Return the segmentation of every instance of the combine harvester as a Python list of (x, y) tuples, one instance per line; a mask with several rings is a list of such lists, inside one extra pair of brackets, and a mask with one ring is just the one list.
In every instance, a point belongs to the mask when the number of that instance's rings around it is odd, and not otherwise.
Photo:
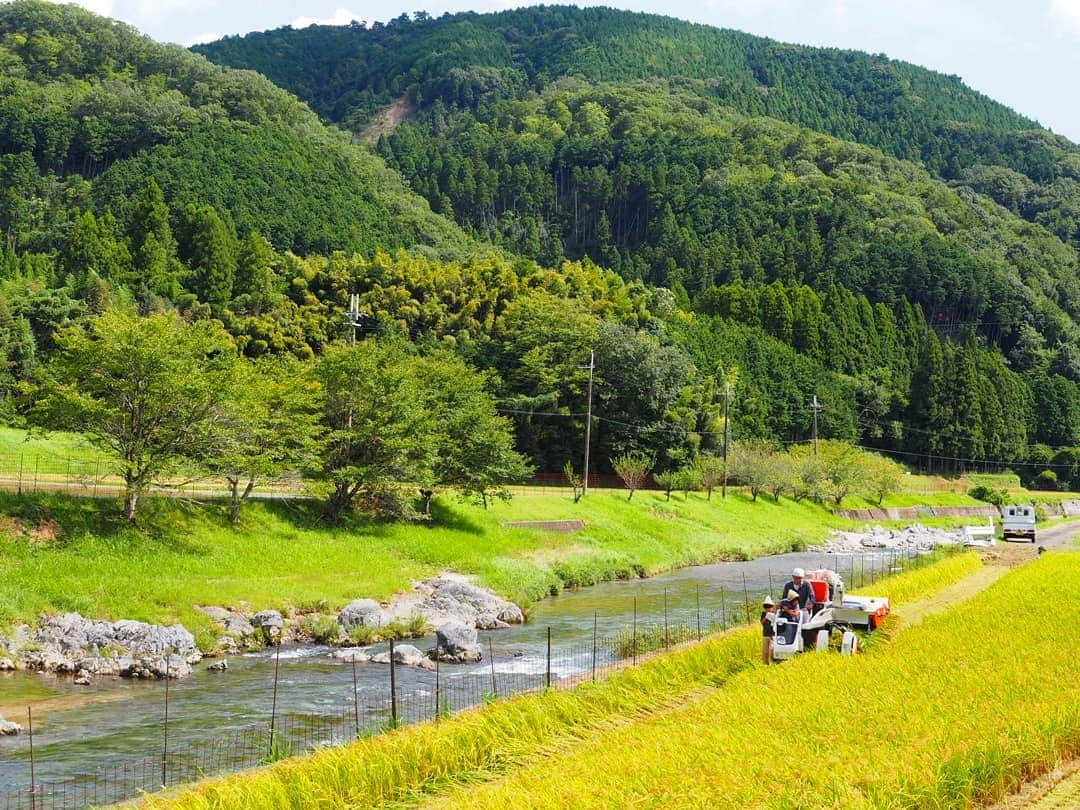
[(776, 618), (773, 657), (775, 661), (786, 660), (807, 649), (822, 651), (828, 649), (831, 635), (834, 630), (843, 631), (841, 653), (848, 656), (858, 650), (858, 637), (852, 628), (858, 628), (871, 631), (877, 628), (891, 610), (890, 600), (886, 597), (845, 595), (843, 581), (839, 574), (829, 568), (806, 572), (816, 604), (822, 606), (809, 618), (806, 610), (800, 610), (797, 622), (780, 616)]

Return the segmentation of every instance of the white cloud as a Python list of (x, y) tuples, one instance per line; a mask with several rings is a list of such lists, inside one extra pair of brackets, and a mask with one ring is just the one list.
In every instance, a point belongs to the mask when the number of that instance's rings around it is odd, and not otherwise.
[(209, 43), (221, 39), (223, 35), (215, 32), (206, 32), (194, 36), (187, 40), (183, 43), (185, 47), (190, 47), (194, 45)]
[(1050, 5), (1050, 12), (1051, 16), (1061, 23), (1072, 29), (1075, 33), (1080, 34), (1080, 0), (1051, 0)]
[(341, 7), (337, 9), (331, 17), (323, 18), (305, 16), (301, 16), (295, 19), (290, 25), (295, 29), (299, 29), (308, 27), (314, 25), (321, 25), (342, 26), (347, 25), (354, 20), (359, 21), (363, 19), (362, 16), (346, 8)]

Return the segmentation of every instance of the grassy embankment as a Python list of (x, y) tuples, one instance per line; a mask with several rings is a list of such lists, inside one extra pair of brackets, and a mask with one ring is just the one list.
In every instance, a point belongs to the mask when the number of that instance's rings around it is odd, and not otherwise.
[[(213, 780), (170, 798), (151, 800), (153, 806), (184, 808), (254, 808), (320, 806), (372, 807), (415, 799), (431, 791), (490, 776), (596, 733), (603, 733), (665, 708), (671, 709), (701, 699), (748, 669), (766, 672), (758, 663), (759, 629), (750, 627), (734, 630), (700, 644), (655, 658), (598, 684), (587, 683), (568, 691), (553, 691), (509, 699), (441, 722), (408, 728), (347, 746), (282, 762), (264, 770)], [(982, 566), (977, 556), (966, 552), (880, 582), (898, 604), (917, 599), (960, 580)]]
[[(248, 604), (254, 608), (309, 607), (324, 599), (332, 609), (360, 596), (384, 598), (409, 588), (411, 580), (449, 569), (475, 575), (480, 583), (526, 603), (566, 586), (656, 572), (688, 564), (792, 550), (825, 537), (830, 529), (853, 525), (815, 504), (763, 501), (752, 503), (741, 493), (707, 503), (703, 495), (676, 496), (668, 503), (661, 494), (639, 493), (630, 504), (621, 493), (597, 490), (579, 505), (561, 494), (520, 497), (486, 511), (448, 497), (436, 502), (433, 523), (383, 525), (358, 522), (336, 528), (322, 524), (313, 503), (254, 502), (244, 507), (241, 527), (229, 526), (222, 504), (193, 505), (170, 499), (147, 499), (138, 529), (121, 524), (114, 501), (56, 495), (0, 495), (0, 620), (0, 624), (30, 620), (42, 611), (77, 610), (87, 615), (161, 622), (181, 621), (194, 630), (210, 631), (207, 619), (193, 608), (200, 604)], [(583, 518), (586, 530), (571, 535), (506, 527), (505, 520)]]
[[(824, 538), (832, 528), (857, 528), (818, 505), (762, 496), (755, 504), (742, 492), (706, 501), (704, 493), (674, 494), (669, 501), (656, 492), (639, 492), (629, 504), (621, 491), (595, 490), (578, 505), (565, 494), (529, 494), (485, 510), (445, 495), (436, 505), (434, 522), (422, 525), (382, 525), (355, 521), (338, 529), (323, 524), (314, 502), (253, 502), (244, 507), (241, 527), (229, 526), (223, 506), (159, 498), (144, 500), (138, 529), (121, 524), (115, 501), (50, 494), (0, 494), (0, 626), (31, 620), (41, 612), (75, 610), (96, 617), (184, 623), (206, 643), (212, 638), (211, 622), (194, 608), (201, 604), (247, 605), (253, 608), (337, 608), (356, 597), (386, 598), (409, 587), (409, 581), (449, 569), (474, 575), (480, 583), (524, 603), (569, 586), (659, 572), (684, 565), (798, 549)], [(0, 430), (0, 448), (28, 448), (92, 460), (93, 452), (79, 437), (61, 433), (24, 443), (21, 431)], [(506, 520), (584, 519), (586, 530), (570, 535), (505, 527)], [(977, 505), (964, 494), (942, 492), (929, 495), (897, 494), (885, 504)], [(845, 507), (866, 507), (864, 499), (848, 498)]]

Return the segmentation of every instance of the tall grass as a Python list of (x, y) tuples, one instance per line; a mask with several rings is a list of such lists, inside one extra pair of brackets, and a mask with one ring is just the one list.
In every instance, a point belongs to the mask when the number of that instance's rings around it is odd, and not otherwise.
[[(510, 699), (433, 724), (410, 727), (394, 733), (278, 764), (268, 769), (209, 782), (176, 797), (151, 799), (152, 807), (192, 808), (373, 807), (389, 802), (398, 802), (503, 770), (529, 760), (539, 751), (572, 745), (574, 741), (666, 708), (673, 710), (692, 697), (708, 694), (749, 670), (758, 669), (759, 629), (741, 628), (624, 671), (599, 684), (585, 684), (570, 691), (553, 691)], [(965, 553), (898, 576), (912, 593), (922, 594), (950, 584), (981, 565), (975, 555)]]
[(549, 758), (529, 764), (487, 784), (452, 793), (441, 804), (453, 807), (615, 807), (645, 803), (656, 806), (959, 808), (995, 802), (1027, 780), (1080, 753), (1080, 692), (1074, 646), (1062, 631), (1061, 588), (1076, 576), (1077, 557), (1059, 553), (1013, 571), (978, 597), (898, 633), (892, 644), (861, 657), (806, 656), (780, 668), (757, 668), (734, 677), (713, 695), (563, 745)]

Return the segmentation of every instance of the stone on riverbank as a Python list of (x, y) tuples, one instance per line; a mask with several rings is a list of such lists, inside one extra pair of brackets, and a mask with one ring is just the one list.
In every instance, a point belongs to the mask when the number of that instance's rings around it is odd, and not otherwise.
[(429, 652), (430, 657), (438, 656), (440, 661), (459, 663), (472, 663), (482, 661), (482, 652), (478, 642), (477, 630), (473, 627), (469, 626), (457, 621), (450, 621), (436, 629), (436, 647)]
[(478, 629), (495, 629), (523, 623), (524, 617), (519, 607), (491, 592), (457, 578), (443, 576), (422, 581), (417, 587), (421, 594), (421, 599), (415, 606), (415, 610), (425, 617), (429, 624), (438, 626), (454, 620)]
[(262, 630), (268, 638), (280, 639), (284, 625), (284, 620), (281, 613), (276, 610), (265, 610), (257, 613), (251, 618), (250, 623), (252, 627), (258, 630)]
[(20, 734), (23, 730), (21, 725), (12, 721), (7, 721), (0, 715), (0, 736), (14, 736)]
[(179, 678), (191, 673), (191, 664), (198, 662), (202, 656), (195, 644), (194, 636), (181, 625), (163, 626), (128, 620), (113, 622), (87, 619), (76, 613), (40, 616), (40, 625), (36, 633), (18, 632), (14, 640), (8, 640), (10, 648), (28, 670), (56, 673), (75, 673), (79, 684), (84, 685), (94, 676), (102, 675), (147, 678), (164, 677), (167, 669), (170, 677)]
[(378, 602), (371, 599), (356, 599), (344, 607), (338, 615), (338, 621), (346, 634), (358, 627), (382, 627), (389, 623), (389, 618), (383, 615)]
[(925, 527), (920, 524), (913, 524), (902, 529), (886, 529), (878, 524), (859, 532), (834, 531), (824, 544), (810, 547), (809, 550), (816, 552), (838, 553), (880, 550), (926, 551), (940, 545), (953, 545), (963, 542), (963, 531)]
[(371, 661), (371, 656), (366, 652), (366, 648), (356, 647), (349, 647), (336, 650), (333, 654), (333, 658), (349, 663), (359, 663)]

